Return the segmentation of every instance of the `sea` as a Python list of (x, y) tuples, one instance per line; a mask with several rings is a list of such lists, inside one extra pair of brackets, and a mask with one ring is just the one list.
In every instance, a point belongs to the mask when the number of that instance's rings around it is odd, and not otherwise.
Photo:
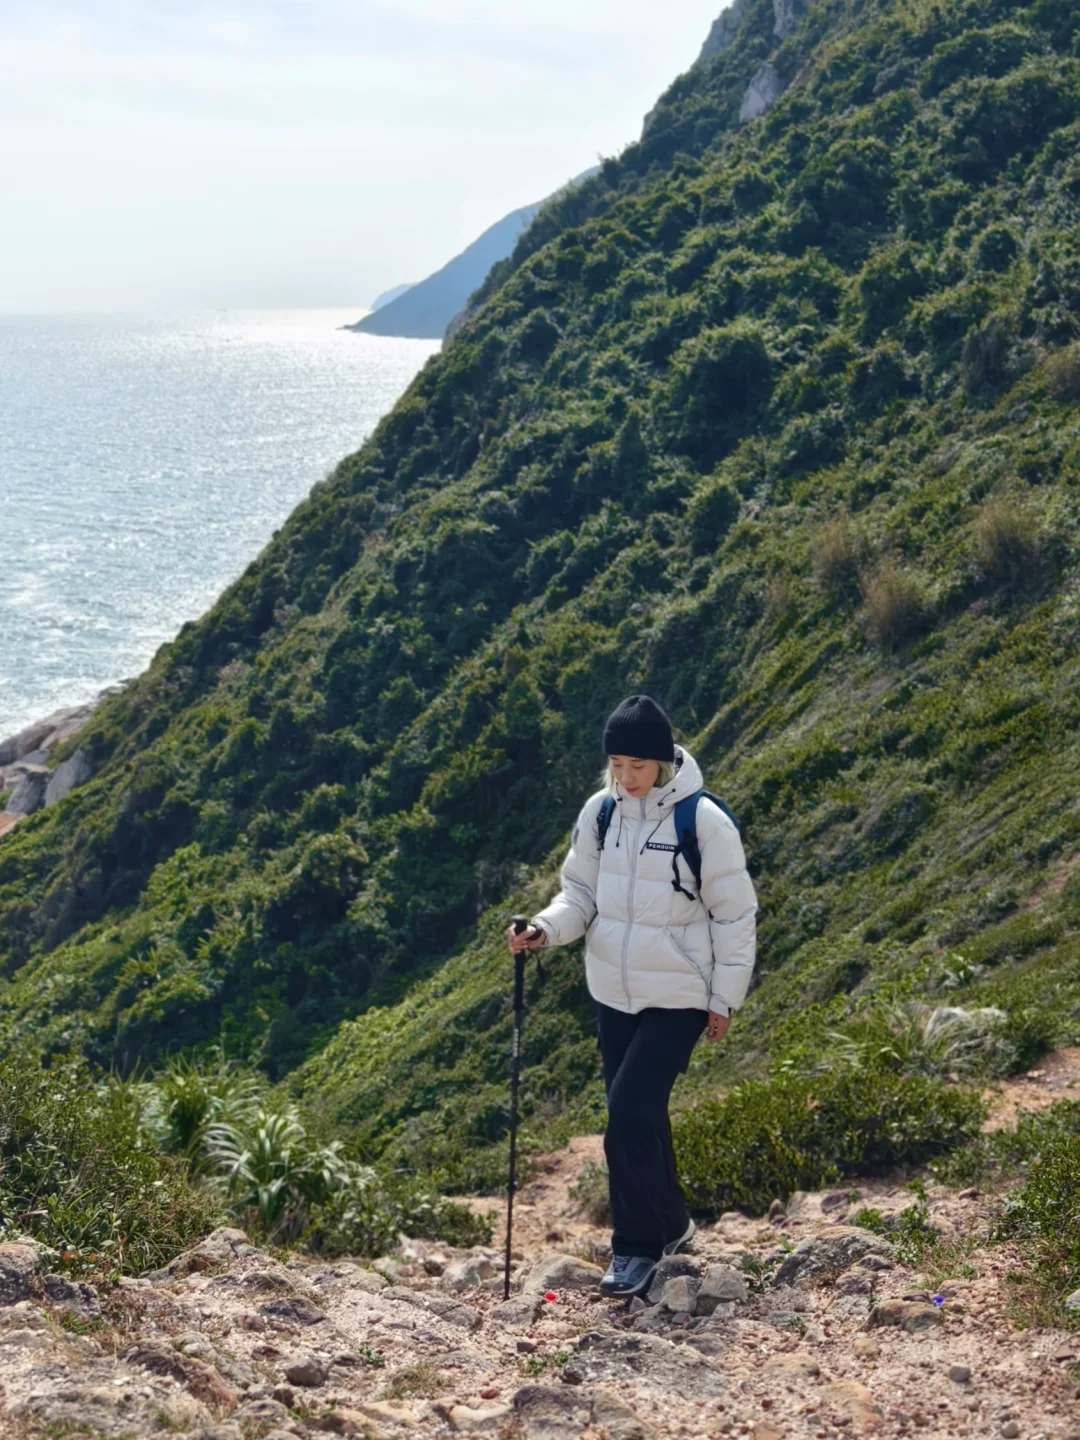
[(258, 554), (310, 487), (361, 444), (440, 343), (360, 335), (340, 328), (365, 312), (355, 309), (232, 310), (164, 316), (0, 316), (0, 739), (61, 706), (81, 704), (109, 685), (138, 674), (185, 621), (200, 616)]

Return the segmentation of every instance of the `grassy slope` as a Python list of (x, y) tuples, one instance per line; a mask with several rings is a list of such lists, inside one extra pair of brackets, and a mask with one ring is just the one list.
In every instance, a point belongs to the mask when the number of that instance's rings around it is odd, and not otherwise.
[[(1005, 1001), (1063, 1039), (1079, 1033), (1077, 835), (1077, 510), (1080, 299), (1080, 69), (1075, 8), (1063, 0), (947, 6), (823, 1), (774, 53), (771, 5), (761, 0), (728, 53), (671, 88), (647, 140), (544, 213), (491, 283), (480, 314), (423, 373), (371, 442), (313, 491), (253, 567), (92, 724), (95, 780), (23, 826), (0, 847), (0, 957), (4, 1024), (123, 1061), (221, 1035), (351, 1123), (372, 1151), (482, 1179), (505, 1119), (506, 967), (496, 938), (510, 905), (547, 894), (566, 830), (597, 769), (596, 734), (614, 699), (639, 684), (661, 696), (742, 819), (761, 900), (761, 979), (725, 1053), (699, 1052), (691, 1087), (755, 1066), (869, 996), (946, 988), (951, 997)], [(535, 989), (527, 1062), (534, 1127), (587, 1123), (599, 1105), (579, 956), (565, 953)], [(733, 125), (745, 81), (769, 54), (793, 87), (762, 123)], [(881, 615), (904, 622), (902, 643), (870, 643)], [(1013, 546), (987, 541), (995, 515)]]

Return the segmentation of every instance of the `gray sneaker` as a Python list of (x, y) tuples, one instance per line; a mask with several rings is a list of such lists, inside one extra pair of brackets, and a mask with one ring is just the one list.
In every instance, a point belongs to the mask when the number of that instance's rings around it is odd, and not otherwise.
[(647, 1257), (613, 1255), (610, 1265), (601, 1279), (599, 1286), (602, 1295), (611, 1298), (625, 1298), (640, 1294), (647, 1289), (658, 1262)]
[(688, 1247), (696, 1231), (696, 1226), (694, 1220), (689, 1218), (686, 1230), (682, 1235), (675, 1240), (664, 1246), (664, 1256), (673, 1256)]

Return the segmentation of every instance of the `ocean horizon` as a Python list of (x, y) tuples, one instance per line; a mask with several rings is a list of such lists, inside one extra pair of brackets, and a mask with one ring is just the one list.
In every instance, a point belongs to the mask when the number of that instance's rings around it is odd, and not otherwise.
[(258, 554), (291, 511), (344, 456), (358, 448), (440, 343), (358, 335), (340, 329), (364, 313), (364, 307), (310, 309), (226, 309), (150, 314), (0, 315), (0, 739), (57, 708), (86, 702), (107, 686), (140, 673), (185, 622), (203, 614)]

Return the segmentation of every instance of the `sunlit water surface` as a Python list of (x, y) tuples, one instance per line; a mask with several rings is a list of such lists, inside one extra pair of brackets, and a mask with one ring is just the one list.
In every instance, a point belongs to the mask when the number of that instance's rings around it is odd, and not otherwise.
[(200, 615), (255, 556), (315, 482), (363, 441), (439, 343), (344, 333), (338, 327), (362, 313), (355, 310), (233, 311), (153, 319), (134, 317), (0, 317), (0, 738), (61, 705), (80, 703), (108, 684), (138, 673), (184, 622)]

